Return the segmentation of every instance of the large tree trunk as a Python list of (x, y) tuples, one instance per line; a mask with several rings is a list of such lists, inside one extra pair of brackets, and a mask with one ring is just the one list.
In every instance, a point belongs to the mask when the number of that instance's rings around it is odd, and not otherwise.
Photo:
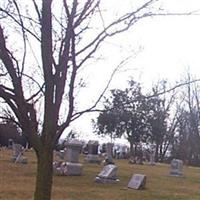
[(41, 153), (36, 153), (37, 155), (37, 170), (36, 183), (36, 187), (34, 196), (34, 200), (50, 200), (51, 198), (51, 193), (53, 177), (53, 149), (51, 148), (43, 148)]

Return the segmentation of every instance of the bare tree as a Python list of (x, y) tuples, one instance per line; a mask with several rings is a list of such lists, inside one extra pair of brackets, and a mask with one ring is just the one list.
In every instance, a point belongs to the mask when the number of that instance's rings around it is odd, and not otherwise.
[(200, 166), (200, 153), (199, 155), (200, 147), (200, 122), (199, 117), (200, 113), (199, 102), (199, 94), (200, 90), (199, 83), (197, 82), (193, 82), (191, 81), (195, 79), (194, 78), (188, 71), (187, 74), (187, 78), (185, 78), (185, 80), (190, 83), (184, 86), (181, 91), (182, 93), (182, 104), (181, 106), (179, 102), (180, 107), (179, 110), (178, 131), (177, 139), (175, 142), (172, 153), (176, 156), (179, 157), (189, 164), (196, 165)]
[[(1, 78), (0, 83), (0, 96), (9, 107), (13, 114), (17, 123), (21, 128), (36, 152), (38, 164), (37, 168), (36, 187), (34, 197), (35, 200), (51, 200), (52, 176), (53, 148), (61, 135), (71, 122), (79, 117), (83, 114), (94, 110), (100, 98), (92, 105), (87, 109), (79, 111), (75, 109), (76, 100), (75, 96), (79, 78), (79, 71), (87, 65), (87, 61), (94, 56), (95, 53), (106, 39), (127, 30), (141, 19), (151, 16), (158, 15), (166, 15), (161, 10), (153, 11), (153, 7), (159, 0), (147, 0), (135, 9), (119, 17), (108, 24), (104, 23), (101, 10), (100, 0), (85, 0), (81, 1), (75, 0), (68, 1), (38, 0), (31, 0), (24, 2), (18, 0), (0, 1), (0, 74)], [(101, 16), (102, 28), (92, 29), (94, 24), (94, 20), (97, 15)], [(63, 115), (63, 107), (68, 112)], [(31, 89), (27, 86), (31, 85)]]

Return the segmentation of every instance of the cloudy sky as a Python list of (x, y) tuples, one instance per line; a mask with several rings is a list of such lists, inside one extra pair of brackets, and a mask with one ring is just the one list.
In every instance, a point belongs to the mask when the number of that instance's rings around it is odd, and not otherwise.
[[(151, 88), (151, 85), (161, 79), (168, 79), (172, 84), (182, 79), (187, 70), (190, 70), (196, 77), (200, 77), (200, 15), (192, 15), (188, 16), (170, 16), (149, 18), (142, 20), (125, 33), (106, 41), (100, 53), (102, 55), (101, 59), (93, 70), (88, 72), (87, 86), (82, 97), (81, 96), (83, 102), (87, 101), (89, 105), (104, 87), (113, 69), (125, 58), (130, 57), (123, 69), (114, 78), (110, 88), (122, 87), (126, 85), (127, 80), (131, 77), (141, 82), (144, 86)], [(186, 13), (192, 11), (200, 10), (200, 0), (163, 0), (160, 5), (166, 10), (170, 12), (181, 13)], [(114, 0), (105, 1), (105, 7), (108, 10), (113, 9), (115, 13), (127, 10), (131, 7), (135, 7), (135, 2), (139, 3), (143, 0), (132, 1), (134, 0), (118, 1)], [(77, 132), (83, 133), (89, 137), (92, 137), (91, 120), (91, 116), (87, 116), (77, 121), (73, 126)], [(111, 17), (112, 13), (104, 12), (107, 13), (107, 18)]]

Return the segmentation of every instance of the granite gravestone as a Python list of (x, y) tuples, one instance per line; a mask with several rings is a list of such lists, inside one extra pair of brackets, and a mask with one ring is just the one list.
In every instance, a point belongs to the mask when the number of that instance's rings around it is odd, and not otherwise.
[(118, 169), (116, 165), (110, 164), (105, 166), (104, 167), (102, 171), (101, 171), (95, 179), (95, 182), (100, 183), (115, 183), (119, 182), (119, 179), (117, 177), (117, 169)]
[(127, 187), (130, 188), (138, 190), (139, 189), (144, 189), (146, 184), (146, 175), (140, 174), (134, 174), (129, 182)]
[(82, 142), (78, 140), (74, 140), (76, 139), (69, 141), (66, 146), (67, 148), (67, 161), (73, 163), (78, 163), (79, 161), (79, 155), (81, 151), (82, 147)]
[(12, 141), (14, 140), (10, 138), (8, 141), (8, 148), (11, 149), (13, 148), (14, 141)]
[(153, 166), (154, 164), (155, 166), (155, 145), (152, 144), (150, 147), (149, 158), (149, 164)]
[(112, 143), (107, 143), (106, 146), (106, 156), (104, 161), (104, 165), (113, 164), (114, 164), (112, 156), (113, 152), (113, 148), (114, 144)]
[(174, 176), (181, 177), (183, 176), (183, 161), (178, 159), (174, 159), (171, 161), (171, 165), (170, 176)]
[(63, 161), (58, 162), (54, 162), (53, 165), (54, 173), (58, 175), (72, 175), (77, 176), (82, 175), (82, 168), (83, 168), (81, 163), (79, 163), (79, 155), (81, 151), (82, 147), (82, 142), (81, 142), (77, 140), (71, 140), (73, 141), (69, 141), (66, 146), (67, 148), (67, 162), (61, 162)]
[(99, 144), (98, 141), (90, 140), (87, 145), (88, 147), (88, 153), (85, 159), (86, 162), (92, 163), (96, 163), (100, 164), (101, 161), (100, 161), (98, 153), (98, 148)]

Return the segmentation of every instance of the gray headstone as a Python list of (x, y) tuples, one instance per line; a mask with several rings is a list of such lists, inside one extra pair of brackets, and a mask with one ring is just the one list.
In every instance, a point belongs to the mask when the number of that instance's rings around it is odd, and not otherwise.
[(8, 148), (11, 149), (13, 148), (14, 141), (12, 141), (14, 140), (10, 138), (8, 141)]
[(112, 158), (113, 148), (114, 144), (112, 143), (107, 143), (106, 146), (106, 150), (107, 156), (108, 158)]
[(173, 159), (171, 162), (171, 166), (170, 175), (173, 176), (183, 176), (183, 161), (178, 159)]
[(92, 163), (96, 163), (100, 164), (101, 162), (99, 158), (98, 152), (98, 148), (99, 144), (98, 141), (93, 140), (89, 140), (88, 145), (87, 143), (88, 147), (88, 153), (85, 159), (86, 162)]
[(69, 142), (68, 142), (66, 146), (67, 146), (67, 160), (68, 162), (77, 163), (79, 162), (79, 155), (81, 151), (82, 147), (82, 142), (77, 140), (73, 140)]
[(101, 171), (95, 179), (95, 182), (100, 183), (115, 183), (119, 182), (119, 179), (117, 177), (117, 166), (112, 164), (110, 164), (105, 166), (104, 167), (102, 171)]
[(136, 190), (145, 188), (146, 182), (146, 175), (140, 174), (134, 174), (128, 184), (128, 188), (136, 189)]
[(150, 156), (149, 164), (151, 165), (155, 165), (155, 145), (152, 144), (150, 147), (150, 151), (149, 158)]
[(106, 178), (115, 179), (117, 176), (117, 169), (118, 169), (116, 165), (111, 164), (109, 165), (104, 166), (103, 170), (97, 175), (102, 178)]
[(83, 170), (82, 164), (78, 163), (79, 161), (79, 155), (81, 151), (82, 147), (82, 142), (77, 140), (71, 140), (66, 144), (67, 150), (67, 161), (69, 162), (64, 162), (62, 161), (58, 162), (54, 162), (53, 165), (54, 173), (58, 175), (66, 175), (77, 176), (82, 175), (82, 168)]
[(70, 176), (78, 176), (82, 175), (83, 167), (82, 169), (82, 164), (78, 163), (61, 162), (60, 162), (54, 162), (53, 165), (53, 169), (55, 174), (59, 175)]
[(98, 148), (99, 144), (98, 141), (93, 140), (89, 140), (88, 145), (88, 154), (97, 155), (98, 153)]

